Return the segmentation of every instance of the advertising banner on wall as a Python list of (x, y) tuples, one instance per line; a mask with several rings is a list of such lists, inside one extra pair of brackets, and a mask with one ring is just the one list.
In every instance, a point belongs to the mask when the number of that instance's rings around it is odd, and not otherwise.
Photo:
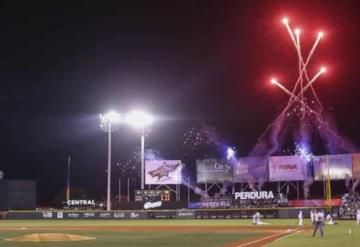
[(341, 154), (339, 155), (331, 155), (317, 156), (317, 160), (314, 165), (314, 180), (322, 180), (329, 176), (333, 180), (340, 180), (352, 177), (352, 154)]
[(264, 182), (268, 181), (268, 158), (258, 157), (248, 157), (246, 158), (239, 158), (235, 164), (234, 167), (234, 172), (233, 176), (234, 182), (247, 183), (251, 183)]
[(214, 183), (219, 182), (231, 182), (233, 177), (233, 171), (232, 167), (228, 161), (226, 160), (208, 159), (204, 159), (206, 160), (198, 160), (196, 161), (197, 173), (197, 183), (201, 183), (212, 182)]
[(272, 157), (269, 157), (269, 181), (300, 181), (307, 180), (311, 175), (311, 170), (312, 166), (308, 165), (300, 156), (276, 156)]
[(182, 182), (182, 172), (183, 166), (181, 160), (147, 160), (145, 163), (145, 183), (148, 184), (181, 184)]
[(353, 178), (356, 179), (360, 179), (360, 153), (355, 153), (353, 154), (352, 155), (352, 170)]
[(201, 198), (201, 201), (199, 202), (191, 202), (189, 205), (189, 207), (194, 209), (197, 208), (207, 208), (211, 209), (220, 208), (229, 208), (233, 206), (233, 198), (231, 197), (213, 197), (209, 198)]

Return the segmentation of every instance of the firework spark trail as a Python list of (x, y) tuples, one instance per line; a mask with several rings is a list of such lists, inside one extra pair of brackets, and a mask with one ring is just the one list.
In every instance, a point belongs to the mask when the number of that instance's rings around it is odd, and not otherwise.
[[(303, 84), (302, 67), (303, 61), (301, 51), (300, 34), (300, 29), (295, 29), (296, 40), (297, 46), (298, 64), (299, 73), (300, 81), (300, 95), (301, 101), (304, 102)], [(303, 108), (301, 108), (302, 113), (301, 122), (302, 124), (305, 116), (304, 115), (305, 112)], [(301, 103), (303, 104), (305, 103)]]
[[(310, 59), (314, 53), (316, 48), (318, 45), (320, 41), (324, 34), (322, 33), (324, 32), (319, 32), (316, 40), (312, 48), (309, 53), (308, 57), (305, 63), (305, 65), (306, 67), (310, 60)], [(315, 99), (317, 103), (320, 107), (320, 113), (322, 113), (323, 107), (323, 106), (315, 90), (311, 84), (310, 86), (311, 90)], [(304, 74), (308, 81), (310, 81), (308, 75), (306, 70)]]
[[(288, 104), (284, 109), (280, 115), (279, 118), (282, 118), (282, 115), (284, 115), (296, 100), (299, 96), (302, 93), (300, 92), (296, 95), (288, 90), (287, 91), (291, 93), (290, 98), (295, 100), (291, 100), (293, 101), (289, 103)], [(305, 90), (309, 90), (307, 89), (312, 86), (312, 85), (321, 74), (325, 72), (325, 70), (323, 67), (308, 83), (303, 89), (303, 93), (307, 91)]]
[[(287, 18), (283, 18), (283, 23), (297, 52), (298, 64), (298, 77), (291, 91), (274, 79), (270, 81), (284, 91), (289, 97), (287, 103), (282, 111), (273, 122), (269, 124), (258, 140), (258, 142), (251, 153), (252, 156), (260, 154), (259, 149), (262, 154), (267, 151), (266, 155), (270, 155), (279, 150), (281, 144), (284, 137), (288, 132), (286, 121), (290, 121), (290, 116), (295, 116), (298, 120), (299, 128), (295, 130), (293, 137), (300, 141), (301, 145), (306, 145), (307, 149), (296, 147), (295, 154), (305, 158), (307, 165), (314, 165), (314, 161), (309, 160), (313, 155), (309, 150), (312, 136), (310, 131), (317, 130), (322, 139), (326, 141), (326, 147), (329, 153), (348, 151), (354, 152), (357, 148), (349, 140), (342, 136), (334, 124), (331, 122), (329, 117), (323, 113), (323, 106), (313, 86), (314, 82), (326, 71), (323, 67), (313, 77), (309, 77), (307, 68), (324, 33), (319, 32), (305, 60), (303, 56), (300, 37), (300, 29), (296, 29), (292, 31)], [(304, 197), (307, 198), (310, 192), (310, 186), (313, 182), (312, 178), (304, 181), (303, 185)], [(262, 140), (265, 136), (270, 130), (270, 147), (268, 140)], [(306, 95), (312, 96), (313, 100), (311, 101), (304, 95), (310, 88), (310, 93)], [(358, 179), (353, 185), (353, 190), (360, 182)], [(306, 116), (306, 122), (312, 125), (303, 124)], [(347, 187), (350, 187), (350, 181), (347, 181)], [(290, 112), (291, 108), (294, 113)]]
[(315, 99), (317, 104), (318, 104), (319, 108), (319, 113), (322, 114), (323, 112), (323, 106), (313, 86), (311, 85), (310, 87)]
[[(285, 26), (291, 39), (296, 51), (299, 57), (299, 55), (297, 40), (295, 38), (291, 28), (289, 24), (289, 22), (287, 18), (284, 18), (283, 21), (283, 23)], [(300, 73), (298, 78), (296, 82), (294, 87), (293, 91), (294, 95), (296, 91), (299, 83), (300, 83), (302, 77)], [(289, 105), (291, 101), (292, 102), (293, 99), (290, 97), (288, 103)]]
[(295, 101), (297, 101), (303, 105), (304, 107), (308, 109), (310, 113), (313, 113), (317, 115), (317, 112), (315, 111), (310, 107), (298, 96), (294, 94), (281, 84), (277, 81), (274, 79), (272, 79), (271, 82), (280, 88), (287, 94), (295, 99)]
[[(310, 61), (320, 41), (323, 36), (323, 32), (319, 32), (315, 41), (311, 49), (305, 62), (302, 59), (303, 67), (303, 72), (300, 74), (304, 73), (304, 75), (306, 79), (309, 83), (310, 80), (309, 77), (307, 73), (307, 69), (306, 68)], [(322, 104), (314, 89), (312, 85), (310, 85), (312, 92), (317, 102), (320, 106), (322, 109)]]
[[(315, 111), (305, 103), (300, 101), (302, 100), (297, 96), (295, 95), (292, 96), (298, 101), (302, 103), (308, 109), (310, 113), (314, 114), (316, 117), (315, 121), (319, 122), (319, 125), (322, 129), (327, 131), (332, 137), (331, 139), (335, 138), (336, 141), (339, 146), (346, 150), (354, 150), (355, 148), (351, 145), (343, 141), (343, 139), (339, 133), (329, 125), (328, 121), (324, 120), (321, 115), (317, 112)], [(285, 87), (277, 81), (274, 79), (272, 79), (272, 83), (276, 85), (283, 90), (286, 94), (291, 95), (292, 93)], [(315, 81), (318, 76), (320, 76), (321, 72), (321, 70), (319, 73), (314, 76), (313, 80)], [(323, 135), (325, 134), (324, 132)], [(329, 136), (324, 136), (327, 137)], [(325, 138), (328, 139), (330, 138)]]
[[(285, 115), (289, 109), (294, 103), (298, 97), (300, 93), (296, 95), (292, 92), (286, 89), (287, 93), (291, 96), (288, 103), (287, 104), (284, 108), (283, 110), (273, 122), (268, 125), (264, 132), (260, 135), (258, 145), (256, 145), (252, 153), (252, 155), (258, 150), (260, 146), (260, 142), (264, 137), (269, 130), (273, 127), (273, 130), (271, 138), (272, 146), (268, 154), (272, 154), (274, 152), (278, 149), (279, 145), (278, 141), (276, 137), (277, 137), (283, 125), (282, 121), (283, 122)], [(309, 88), (324, 71), (321, 71), (315, 75), (303, 89), (304, 92)], [(313, 111), (310, 107), (310, 113), (314, 112)]]
[[(319, 113), (321, 114), (323, 110), (323, 106), (313, 86), (313, 81), (312, 83), (305, 86), (306, 90), (305, 88), (304, 94), (305, 92), (308, 88), (306, 87), (310, 87), (311, 91), (311, 92), (314, 97), (316, 102), (319, 107)], [(307, 70), (305, 70), (304, 73), (304, 75), (307, 81), (309, 82), (311, 81), (308, 75)]]
[(313, 84), (318, 78), (321, 74), (325, 73), (326, 70), (323, 66), (318, 73), (314, 75), (312, 79), (310, 80), (308, 80), (308, 82), (303, 88), (303, 90), (296, 95), (294, 93), (291, 94), (294, 94), (294, 95), (291, 97), (295, 99), (296, 97), (300, 97), (301, 94), (305, 93), (308, 89), (312, 87)]
[[(296, 34), (296, 41), (290, 27), (288, 23), (288, 22), (287, 18), (285, 22), (283, 19), (283, 23), (284, 23), (294, 45), (298, 55), (299, 62), (299, 66), (300, 68), (298, 78), (296, 82), (293, 90), (292, 93), (295, 94), (297, 90), (298, 85), (300, 82), (301, 89), (299, 94), (301, 94), (303, 100), (303, 94), (304, 92), (302, 88), (303, 82), (302, 84), (303, 73), (308, 81), (311, 81), (307, 75), (307, 70), (306, 68), (310, 61), (320, 40), (323, 36), (323, 32), (319, 32), (319, 33), (311, 49), (305, 62), (302, 56), (300, 44), (300, 30), (298, 29), (295, 30)], [(315, 91), (311, 86), (314, 95), (318, 103), (319, 103), (320, 101)], [(292, 104), (290, 103), (294, 100), (291, 96), (287, 104)], [(320, 102), (321, 108), (322, 108), (322, 104)]]
[(272, 79), (271, 82), (276, 85), (280, 88), (287, 94), (292, 97), (297, 101), (303, 105), (304, 107), (308, 109), (310, 113), (312, 113), (316, 114), (317, 112), (315, 111), (310, 107), (300, 98), (296, 95), (294, 94), (281, 84), (277, 81), (274, 79)]
[[(325, 121), (319, 113), (315, 111), (311, 108), (305, 103), (304, 106), (308, 109), (310, 113), (313, 113), (316, 117), (316, 121), (318, 121), (321, 128), (329, 133), (332, 137), (331, 139), (335, 138), (336, 142), (342, 147), (346, 150), (354, 150), (354, 147), (343, 141), (343, 139), (339, 133), (329, 125), (328, 121)], [(293, 94), (292, 93), (280, 83), (273, 79), (272, 83), (276, 85), (289, 95)], [(298, 96), (294, 95), (292, 96), (298, 101), (302, 103), (300, 98)], [(320, 72), (313, 78), (314, 82), (316, 79), (320, 74)], [(322, 134), (325, 135), (325, 133)], [(327, 137), (329, 136), (324, 136)]]
[[(301, 61), (303, 65), (303, 71), (301, 71), (300, 75), (302, 76), (304, 73), (305, 78), (309, 83), (310, 81), (307, 71), (307, 68), (306, 68), (310, 61), (310, 60), (314, 53), (320, 41), (323, 36), (323, 32), (319, 32), (315, 41), (311, 49), (305, 62), (304, 63), (303, 57), (301, 57)], [(322, 104), (314, 89), (312, 85), (310, 83), (311, 90), (315, 99), (320, 107), (320, 112), (322, 112)], [(302, 90), (304, 94), (305, 91)], [(301, 56), (301, 51), (300, 54)]]
[[(319, 43), (321, 38), (322, 38), (324, 33), (320, 32), (317, 37), (307, 57), (305, 63), (304, 61), (302, 55), (301, 57), (301, 52), (298, 52), (299, 60), (301, 60), (302, 67), (301, 68), (299, 75), (292, 92), (294, 94), (296, 93), (298, 85), (299, 84), (303, 74), (304, 74), (308, 82), (310, 82), (300, 91), (303, 93), (310, 87), (317, 102), (320, 106), (320, 112), (322, 112), (322, 105), (312, 85), (315, 81), (317, 77), (310, 80), (307, 74), (307, 70), (306, 68), (310, 61)], [(261, 140), (271, 128), (271, 127), (275, 126), (281, 122), (284, 118), (285, 114), (294, 102), (294, 98), (291, 96), (288, 101), (287, 105), (285, 106), (283, 110), (273, 122), (267, 126), (264, 132), (260, 135), (259, 140)], [(298, 47), (292, 31), (290, 27), (286, 18), (284, 18), (283, 21), (293, 43), (297, 51)], [(300, 44), (300, 40), (298, 43)]]
[(283, 18), (283, 20), (282, 21), (286, 28), (295, 47), (297, 50), (297, 44), (291, 28), (289, 24), (289, 22), (287, 18)]
[[(292, 100), (293, 101), (289, 102), (274, 122), (276, 122), (283, 118), (283, 117), (288, 110), (296, 100), (299, 96), (301, 92), (300, 92), (296, 95), (292, 92), (286, 89), (291, 97), (290, 97)], [(324, 73), (324, 69), (322, 69), (310, 80), (308, 84), (306, 84), (303, 90), (304, 92), (309, 89), (308, 88), (312, 86), (312, 85), (321, 74)]]
[(303, 121), (304, 123), (305, 113), (304, 99), (303, 86), (303, 77), (301, 73), (302, 71), (302, 57), (301, 53), (300, 34), (300, 30), (298, 29), (295, 30), (297, 45), (298, 62), (300, 81), (300, 96), (301, 102), (300, 110), (301, 114), (300, 123), (301, 129), (303, 125), (304, 127)]
[[(270, 132), (270, 146), (267, 150), (267, 155), (271, 154), (279, 149), (282, 136), (287, 131), (284, 129), (286, 117), (290, 117), (292, 113), (288, 111), (293, 107), (296, 113), (298, 104), (300, 104), (300, 112), (298, 116), (301, 116), (300, 121), (300, 137), (309, 142), (309, 129), (303, 124), (305, 116), (313, 116), (314, 118), (312, 127), (316, 127), (321, 135), (326, 141), (329, 151), (333, 150), (334, 147), (346, 150), (355, 150), (354, 145), (340, 134), (338, 130), (333, 126), (323, 114), (323, 106), (313, 86), (314, 83), (321, 74), (325, 72), (325, 68), (321, 68), (319, 72), (310, 78), (308, 74), (307, 68), (324, 33), (319, 32), (305, 60), (302, 54), (300, 39), (300, 30), (296, 30), (292, 31), (287, 18), (283, 18), (283, 23), (297, 52), (299, 73), (298, 77), (291, 92), (289, 89), (283, 90), (290, 96), (287, 103), (284, 108), (274, 121), (269, 124), (260, 136), (256, 145), (250, 155), (255, 155), (259, 153), (258, 151), (264, 151), (268, 144), (268, 143), (262, 139)], [(307, 103), (308, 98), (304, 97), (307, 90), (309, 90), (309, 88), (314, 99), (308, 102), (314, 104), (311, 108)], [(283, 89), (285, 87), (277, 85)], [(296, 102), (297, 104), (293, 106)]]

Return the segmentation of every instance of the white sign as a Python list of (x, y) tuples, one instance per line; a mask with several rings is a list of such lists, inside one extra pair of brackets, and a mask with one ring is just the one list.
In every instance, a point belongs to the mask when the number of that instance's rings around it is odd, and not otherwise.
[(114, 213), (114, 218), (126, 218), (126, 217), (125, 213)]
[(250, 192), (235, 192), (235, 199), (245, 200), (254, 199), (274, 199), (274, 196), (272, 191), (254, 191)]
[(140, 214), (138, 213), (131, 212), (130, 217), (131, 218), (139, 218)]
[(196, 160), (197, 180), (198, 183), (217, 182), (227, 182), (227, 181), (231, 182), (233, 179), (233, 169), (232, 165), (228, 160), (220, 159), (221, 160), (213, 159), (205, 159), (203, 160)]
[(311, 176), (309, 171), (311, 170), (306, 161), (299, 156), (278, 156), (276, 157), (269, 157), (269, 175), (270, 181), (300, 181), (307, 180)]
[(145, 164), (145, 183), (148, 184), (181, 184), (182, 182), (182, 175), (181, 175), (183, 167), (181, 160), (147, 160)]
[(58, 220), (59, 219), (63, 219), (63, 212), (58, 212), (57, 215)]
[(86, 218), (94, 218), (95, 217), (95, 213), (89, 213), (87, 212), (83, 214), (83, 217)]
[(44, 219), (45, 218), (52, 218), (53, 217), (53, 213), (51, 212), (44, 212), (42, 214)]
[(95, 205), (95, 201), (93, 200), (68, 200), (67, 203), (69, 206), (93, 206)]
[(154, 208), (162, 206), (162, 202), (160, 201), (156, 202), (146, 202), (144, 205), (144, 209), (147, 209)]
[(78, 213), (69, 213), (68, 216), (68, 218), (79, 218), (80, 216), (80, 214)]

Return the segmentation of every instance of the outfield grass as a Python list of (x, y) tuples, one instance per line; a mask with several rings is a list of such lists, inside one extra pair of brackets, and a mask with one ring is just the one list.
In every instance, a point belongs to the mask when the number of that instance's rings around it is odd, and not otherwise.
[[(0, 222), (0, 227), (15, 228), (15, 230), (0, 231), (0, 247), (7, 247), (13, 246), (20, 247), (33, 247), (37, 246), (46, 247), (86, 247), (91, 247), (140, 246), (183, 246), (214, 247), (222, 246), (249, 238), (252, 238), (264, 235), (263, 233), (219, 232), (214, 232), (210, 228), (208, 232), (174, 231), (144, 231), (140, 232), (128, 231), (115, 231), (101, 230), (79, 231), (60, 230), (61, 233), (74, 234), (96, 238), (96, 240), (83, 241), (77, 242), (37, 242), (33, 243), (29, 242), (8, 242), (3, 239), (34, 233), (59, 233), (59, 230), (31, 230), (31, 227), (45, 227), (88, 226), (94, 226), (98, 227), (105, 226), (206, 226), (232, 226), (241, 224), (244, 225), (245, 221), (217, 220), (215, 224), (214, 220), (138, 220), (130, 221), (102, 220), (66, 220), (62, 221), (56, 220), (4, 220)], [(20, 230), (26, 228), (26, 230)]]
[[(90, 226), (197, 226), (212, 226), (216, 227), (227, 226), (238, 226), (251, 225), (251, 220), (212, 220), (208, 220), (125, 220), (121, 221), (115, 220), (0, 220), (0, 246), (33, 247), (37, 246), (50, 247), (68, 247), (72, 246), (77, 247), (92, 247), (99, 246), (99, 247), (126, 246), (204, 246), (208, 247), (223, 246), (227, 244), (237, 242), (251, 238), (262, 236), (265, 233), (253, 232), (218, 232), (209, 230), (205, 232), (175, 231), (145, 231), (147, 232), (94, 230), (87, 231), (75, 230), (77, 231), (61, 230), (60, 232), (65, 233), (83, 235), (97, 238), (95, 240), (76, 242), (62, 242), (20, 243), (8, 242), (3, 239), (32, 233), (55, 232), (59, 232), (54, 229), (50, 230), (31, 230), (31, 227), (43, 227)], [(312, 232), (308, 231), (299, 232), (268, 244), (271, 247), (287, 247), (298, 246), (304, 247), (308, 246), (345, 247), (349, 246), (353, 247), (360, 246), (360, 227), (357, 228), (354, 221), (339, 221), (339, 224), (334, 226), (325, 226), (324, 230), (325, 234), (323, 240), (318, 235), (314, 240), (311, 236)], [(290, 220), (263, 220), (271, 225), (278, 225), (297, 226), (297, 220), (294, 219)], [(13, 230), (1, 230), (1, 227), (9, 227)], [(309, 225), (309, 221), (305, 221), (305, 224)], [(24, 227), (30, 229), (23, 230)], [(348, 233), (351, 228), (351, 234)]]
[[(356, 226), (355, 221), (338, 221), (339, 224), (330, 226), (325, 224), (324, 231), (324, 238), (320, 238), (319, 231), (316, 237), (312, 239), (312, 231), (305, 231), (294, 234), (278, 240), (271, 243), (266, 246), (273, 247), (305, 247), (309, 246), (324, 247), (355, 247), (360, 246), (360, 227)], [(351, 230), (351, 234), (349, 234), (349, 230)]]

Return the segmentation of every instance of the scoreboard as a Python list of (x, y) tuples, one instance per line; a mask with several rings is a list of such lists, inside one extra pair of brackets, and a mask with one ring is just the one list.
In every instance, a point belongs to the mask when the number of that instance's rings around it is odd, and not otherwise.
[(164, 202), (172, 200), (171, 199), (171, 194), (170, 190), (135, 190), (135, 201), (142, 202), (151, 202), (160, 201)]

